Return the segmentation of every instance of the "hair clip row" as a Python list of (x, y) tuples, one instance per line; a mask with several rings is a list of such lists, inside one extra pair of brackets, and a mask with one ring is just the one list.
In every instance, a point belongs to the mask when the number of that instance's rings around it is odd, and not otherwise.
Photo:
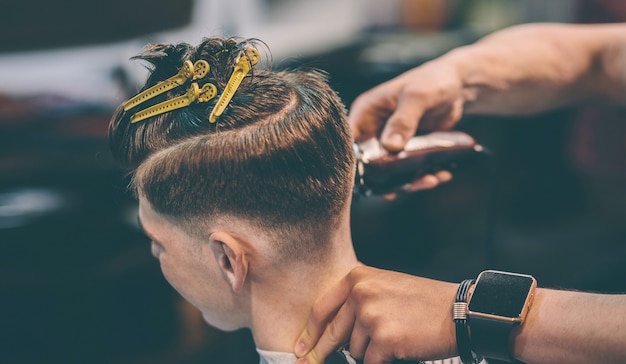
[(185, 94), (160, 103), (152, 106), (136, 113), (131, 118), (131, 123), (135, 123), (148, 118), (154, 116), (168, 112), (191, 105), (194, 101), (202, 102), (206, 102), (217, 96), (217, 89), (215, 85), (208, 83), (201, 88), (194, 81), (190, 86)]
[[(177, 74), (147, 89), (123, 103), (123, 109), (127, 111), (155, 97), (184, 84), (189, 80), (194, 80), (202, 78), (208, 74), (210, 67), (207, 61), (201, 60), (193, 63), (187, 59)], [(185, 94), (162, 102), (135, 113), (131, 118), (131, 123), (135, 123), (157, 115), (188, 106), (195, 102), (206, 102), (214, 98), (217, 94), (217, 87), (209, 82), (201, 88), (194, 82), (190, 86)], [(217, 119), (224, 111), (243, 79), (260, 59), (259, 51), (251, 47), (241, 53), (237, 59), (232, 74), (223, 91), (211, 112), (209, 119), (209, 123), (215, 123)]]
[(189, 80), (194, 80), (202, 78), (206, 76), (210, 70), (210, 66), (206, 60), (200, 60), (194, 63), (188, 60), (183, 63), (183, 65), (177, 74), (147, 89), (128, 100), (123, 105), (124, 110), (127, 111), (161, 94), (184, 84)]

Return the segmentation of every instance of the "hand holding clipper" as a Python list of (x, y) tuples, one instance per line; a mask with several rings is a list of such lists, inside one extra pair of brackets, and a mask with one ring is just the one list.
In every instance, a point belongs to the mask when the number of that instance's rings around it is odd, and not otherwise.
[(434, 132), (429, 134), (416, 136), (408, 141), (403, 151), (396, 153), (390, 152), (384, 148), (378, 139), (373, 138), (354, 145), (357, 156), (357, 167), (355, 191), (366, 196), (374, 194), (380, 195), (397, 191), (404, 185), (413, 181), (425, 175), (453, 167), (455, 163), (469, 158), (484, 150), (470, 135), (459, 131), (448, 131), (444, 132)]

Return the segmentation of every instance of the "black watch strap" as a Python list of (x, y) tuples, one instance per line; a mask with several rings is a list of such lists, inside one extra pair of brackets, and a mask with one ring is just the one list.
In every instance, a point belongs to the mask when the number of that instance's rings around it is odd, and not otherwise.
[(493, 320), (488, 318), (473, 316), (468, 317), (469, 322), (472, 351), (485, 357), (510, 362), (518, 362), (510, 355), (509, 346), (509, 341), (512, 329), (518, 324), (514, 321), (509, 323), (497, 320)]
[(475, 279), (468, 279), (461, 282), (459, 286), (453, 307), (453, 317), (455, 324), (457, 351), (463, 364), (475, 364), (480, 363), (483, 359), (482, 357), (472, 352), (470, 344), (469, 330), (467, 320), (467, 295), (471, 285), (475, 283)]

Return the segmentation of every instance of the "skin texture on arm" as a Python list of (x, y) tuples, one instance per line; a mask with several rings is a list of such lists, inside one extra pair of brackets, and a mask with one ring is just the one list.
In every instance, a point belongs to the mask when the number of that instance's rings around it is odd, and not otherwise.
[[(457, 354), (452, 308), (458, 285), (369, 267), (359, 267), (352, 270), (349, 274), (315, 302), (307, 325), (296, 344), (295, 353), (302, 358), (296, 363), (323, 363), (323, 359), (333, 351), (349, 342), (352, 356), (363, 359), (365, 364), (389, 363), (394, 359), (422, 360), (447, 358)], [(626, 358), (626, 295), (610, 295), (554, 290), (539, 288), (525, 323), (514, 331), (511, 336), (513, 353), (519, 360), (532, 364), (567, 363), (623, 363)]]
[(457, 48), (438, 58), (413, 69), (360, 95), (352, 105), (349, 119), (356, 139), (361, 140), (380, 135), (383, 143), (390, 150), (399, 151), (418, 128), (435, 130), (452, 128), (464, 114), (520, 115), (540, 112), (585, 99), (599, 99), (623, 104), (626, 100), (626, 24), (573, 25), (569, 24), (526, 24), (505, 29), (494, 33), (471, 45)]
[(625, 103), (626, 75), (626, 24), (576, 25), (552, 24), (532, 24), (519, 26), (488, 36), (463, 52), (459, 50), (449, 53), (452, 61), (461, 54), (462, 59), (457, 61), (466, 89), (474, 89), (475, 100), (466, 100), (466, 113), (479, 114), (519, 115), (537, 113), (586, 99), (605, 100), (617, 103)]
[(597, 294), (581, 292), (544, 289), (537, 289), (536, 297), (525, 324), (515, 329), (511, 337), (514, 355), (523, 362), (534, 363), (622, 363), (626, 362), (626, 294)]

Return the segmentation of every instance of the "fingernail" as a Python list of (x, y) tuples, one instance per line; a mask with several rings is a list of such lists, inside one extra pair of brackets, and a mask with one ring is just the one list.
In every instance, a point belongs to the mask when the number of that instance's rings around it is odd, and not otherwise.
[(401, 191), (406, 192), (413, 192), (414, 185), (410, 183), (409, 183), (402, 185), (400, 188)]
[[(306, 354), (305, 348), (305, 344), (303, 341), (299, 341), (296, 345), (295, 350), (295, 355), (299, 357), (304, 355), (305, 354)], [(302, 362), (302, 364), (304, 364), (308, 363), (308, 361), (306, 362)]]
[(394, 147), (394, 148), (399, 150), (403, 149), (404, 143), (404, 137), (400, 134), (396, 133), (392, 133), (387, 139), (387, 144)]

